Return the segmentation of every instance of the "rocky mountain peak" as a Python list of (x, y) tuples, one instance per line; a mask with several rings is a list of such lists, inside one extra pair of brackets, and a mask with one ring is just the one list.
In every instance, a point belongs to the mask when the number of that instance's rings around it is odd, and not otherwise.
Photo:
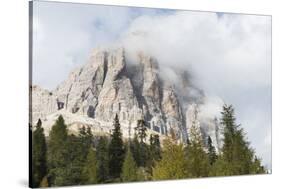
[[(189, 91), (198, 91), (196, 88), (192, 87), (185, 72), (179, 74), (180, 82), (171, 84), (168, 80), (163, 79), (163, 76), (159, 70), (162, 65), (158, 63), (156, 59), (143, 53), (138, 53), (139, 62), (133, 63), (126, 63), (126, 52), (122, 47), (114, 50), (106, 50), (98, 48), (93, 50), (86, 64), (73, 70), (65, 81), (58, 85), (56, 89), (52, 91), (45, 90), (37, 86), (32, 86), (32, 124), (34, 125), (39, 118), (43, 121), (43, 127), (50, 128), (58, 114), (66, 115), (66, 121), (72, 129), (82, 125), (87, 125), (91, 127), (93, 131), (99, 132), (109, 133), (113, 118), (117, 114), (119, 117), (123, 132), (125, 137), (129, 137), (129, 130), (134, 130), (139, 119), (144, 119), (149, 130), (149, 132), (156, 133), (163, 137), (168, 136), (173, 132), (179, 140), (185, 142), (188, 136), (188, 120), (194, 119), (191, 114), (193, 105), (189, 104), (197, 102), (189, 95)], [(166, 68), (176, 72), (173, 68)], [(202, 98), (199, 94), (198, 98)]]

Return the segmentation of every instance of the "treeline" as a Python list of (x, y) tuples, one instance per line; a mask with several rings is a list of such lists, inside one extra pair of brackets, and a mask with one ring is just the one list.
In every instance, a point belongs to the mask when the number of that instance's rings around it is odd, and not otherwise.
[(222, 112), (221, 123), (224, 127), (224, 143), (220, 153), (217, 154), (210, 137), (208, 137), (208, 145), (205, 147), (202, 137), (195, 125), (192, 125), (189, 132), (189, 139), (185, 142), (188, 144), (180, 144), (175, 140), (173, 136), (164, 140), (162, 146), (158, 135), (147, 136), (146, 124), (144, 120), (139, 120), (136, 129), (133, 139), (125, 142), (122, 139), (122, 134), (117, 114), (114, 120), (112, 133), (110, 137), (93, 135), (90, 128), (82, 127), (79, 131), (78, 136), (68, 133), (67, 127), (62, 116), (57, 119), (49, 134), (50, 135), (46, 141), (40, 118), (32, 135), (32, 187), (65, 186), (104, 183), (173, 179), (192, 178), (214, 176), (223, 176), (253, 174), (261, 174), (266, 172), (265, 168), (261, 165), (261, 160), (256, 157), (254, 152), (246, 138), (243, 129), (235, 123), (234, 110), (232, 106), (225, 105)]

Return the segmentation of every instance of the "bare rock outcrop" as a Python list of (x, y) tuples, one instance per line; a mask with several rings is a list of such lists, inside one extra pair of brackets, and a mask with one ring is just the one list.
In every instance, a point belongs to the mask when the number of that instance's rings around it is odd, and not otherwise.
[[(200, 102), (202, 96), (201, 91), (191, 85), (185, 71), (178, 74), (179, 79), (179, 83), (170, 83), (161, 76), (159, 70), (160, 65), (155, 58), (139, 53), (138, 60), (131, 64), (126, 63), (126, 51), (122, 48), (110, 50), (95, 49), (91, 54), (88, 62), (84, 65), (72, 71), (66, 80), (57, 86), (56, 90), (50, 91), (43, 89), (38, 86), (32, 86), (32, 118), (31, 122), (33, 126), (40, 117), (47, 134), (55, 120), (60, 114), (64, 116), (68, 125), (70, 130), (74, 132), (83, 125), (90, 126), (95, 133), (109, 133), (112, 128), (112, 122), (116, 114), (119, 116), (124, 138), (130, 138), (139, 119), (144, 119), (150, 133), (158, 133), (161, 137), (165, 137), (174, 134), (180, 142), (186, 142), (188, 134), (188, 128), (193, 122), (196, 105), (192, 105)], [(210, 135), (215, 142), (217, 138), (216, 128), (212, 122), (197, 120), (198, 127), (202, 130), (202, 136), (206, 135)], [(215, 146), (219, 146), (218, 141)], [(201, 123), (206, 124), (203, 127)]]

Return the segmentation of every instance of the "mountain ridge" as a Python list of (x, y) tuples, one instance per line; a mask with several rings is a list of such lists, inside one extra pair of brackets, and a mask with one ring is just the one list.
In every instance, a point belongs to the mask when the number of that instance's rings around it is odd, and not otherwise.
[[(118, 114), (125, 138), (133, 137), (127, 131), (136, 127), (137, 120), (144, 119), (150, 132), (158, 134), (161, 136), (169, 136), (173, 132), (178, 140), (186, 143), (188, 135), (188, 129), (198, 116), (193, 116), (198, 108), (197, 104), (202, 104), (204, 96), (203, 92), (192, 85), (186, 70), (178, 70), (159, 64), (155, 58), (141, 53), (137, 53), (138, 60), (133, 63), (127, 63), (126, 58), (126, 51), (122, 47), (114, 50), (107, 50), (95, 49), (91, 54), (88, 62), (84, 65), (72, 71), (66, 80), (59, 84), (57, 88), (51, 91), (45, 90), (38, 86), (32, 86), (31, 92), (32, 98), (32, 124), (33, 126), (40, 117), (45, 128), (50, 128), (54, 122), (59, 113), (67, 117), (66, 121), (75, 131), (74, 121), (71, 117), (81, 117), (80, 125), (90, 125), (93, 130), (98, 127), (103, 128), (105, 133), (110, 132), (110, 126), (115, 115)], [(203, 136), (210, 136), (214, 141), (218, 141), (217, 125), (211, 118), (206, 120), (195, 120), (199, 122), (208, 122), (205, 126), (198, 124), (202, 132)], [(167, 74), (161, 72), (166, 69), (173, 73), (178, 77), (177, 82), (170, 81)], [(217, 150), (220, 146), (215, 142)], [(49, 129), (46, 129), (46, 134), (48, 134)]]

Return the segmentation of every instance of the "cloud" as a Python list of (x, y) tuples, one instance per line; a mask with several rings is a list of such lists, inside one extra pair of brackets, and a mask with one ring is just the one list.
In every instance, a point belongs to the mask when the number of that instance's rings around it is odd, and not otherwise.
[[(104, 46), (110, 44), (119, 38), (119, 36), (137, 16), (144, 15), (165, 14), (167, 12), (153, 9), (140, 9), (124, 7), (80, 4), (70, 3), (40, 2), (35, 1), (33, 7), (33, 79), (34, 84), (37, 84), (48, 89), (54, 89), (60, 82), (64, 80), (72, 69), (86, 62), (90, 55), (91, 50), (98, 46)], [(51, 79), (47, 73), (53, 73), (52, 78)]]
[[(160, 9), (142, 9), (123, 7), (103, 6), (40, 2), (35, 2), (34, 18), (37, 23), (34, 29), (34, 49), (33, 53), (34, 69), (33, 75), (35, 83), (52, 90), (57, 84), (64, 80), (72, 69), (85, 63), (92, 49), (98, 46), (125, 46), (128, 62), (136, 62), (136, 51), (141, 51), (155, 57), (159, 63), (168, 67), (176, 67), (181, 70), (187, 70), (191, 75), (193, 84), (204, 91), (206, 97), (206, 106), (201, 107), (201, 111), (211, 116), (217, 115), (222, 103), (233, 104), (236, 111), (237, 123), (241, 123), (258, 155), (262, 157), (264, 163), (271, 167), (271, 145), (269, 141), (271, 129), (271, 17), (266, 16), (231, 14), (225, 14), (219, 15), (215, 13), (207, 12), (175, 11), (164, 11)], [(177, 74), (168, 69), (164, 68), (161, 72), (163, 76), (174, 82), (177, 82)], [(52, 78), (46, 73), (52, 73)]]
[[(270, 63), (270, 36), (270, 18), (264, 16), (242, 15), (244, 16), (237, 15), (225, 14), (219, 18), (216, 13), (188, 12), (180, 12), (167, 16), (144, 16), (137, 18), (123, 35), (120, 41), (126, 48), (129, 53), (133, 53), (140, 50), (146, 53), (156, 57), (161, 64), (180, 67), (191, 70), (194, 74), (194, 81), (204, 88), (217, 93), (218, 89), (227, 87), (228, 90), (234, 91), (236, 87), (248, 88), (249, 85), (254, 86), (265, 86), (270, 85), (270, 72), (271, 68)], [(263, 77), (259, 73), (264, 73)]]

